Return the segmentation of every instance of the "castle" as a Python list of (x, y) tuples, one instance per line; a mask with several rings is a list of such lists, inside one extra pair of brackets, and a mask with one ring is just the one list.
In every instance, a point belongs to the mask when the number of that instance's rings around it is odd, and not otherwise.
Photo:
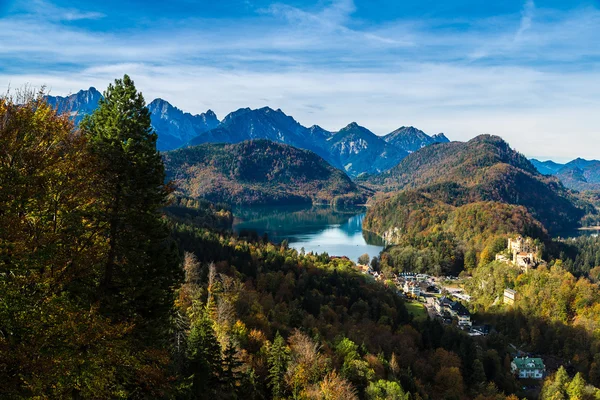
[(537, 255), (538, 251), (538, 247), (536, 246), (531, 238), (524, 239), (524, 238), (520, 236), (515, 239), (509, 238), (508, 241), (508, 249), (512, 255), (512, 262), (526, 272), (531, 268), (537, 266), (539, 262)]

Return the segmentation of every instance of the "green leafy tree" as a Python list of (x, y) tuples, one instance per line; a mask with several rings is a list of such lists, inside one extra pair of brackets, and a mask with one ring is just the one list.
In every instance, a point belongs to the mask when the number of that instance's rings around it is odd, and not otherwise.
[(97, 277), (108, 248), (102, 234), (100, 218), (91, 223), (98, 197), (104, 194), (104, 186), (96, 184), (102, 179), (97, 167), (100, 159), (91, 154), (88, 138), (77, 131), (67, 116), (61, 116), (45, 102), (44, 92), (36, 96), (28, 92), (16, 99), (0, 96), (0, 382), (0, 398), (110, 398), (139, 396), (161, 397), (167, 384), (165, 351), (134, 345), (131, 333), (134, 329), (131, 321), (106, 318), (98, 309), (95, 296)]
[(238, 357), (236, 348), (230, 341), (223, 352), (222, 376), (221, 380), (223, 391), (229, 394), (228, 398), (233, 399), (241, 398), (239, 396), (240, 385), (242, 377), (240, 373), (240, 368), (242, 364)]
[(370, 256), (366, 253), (362, 255), (358, 258), (358, 263), (362, 265), (369, 265), (370, 260)]
[(487, 379), (486, 378), (485, 371), (483, 365), (483, 364), (479, 359), (475, 359), (472, 364), (472, 375), (471, 373), (470, 379), (473, 384), (477, 384), (477, 385), (485, 383)]
[(410, 398), (408, 392), (406, 394), (398, 382), (392, 381), (378, 380), (378, 381), (370, 383), (365, 392), (365, 398), (368, 400), (407, 400)]
[(567, 390), (570, 380), (568, 375), (565, 369), (561, 366), (557, 371), (554, 377), (549, 377), (545, 382), (541, 392), (540, 399), (545, 400), (555, 400), (568, 399)]

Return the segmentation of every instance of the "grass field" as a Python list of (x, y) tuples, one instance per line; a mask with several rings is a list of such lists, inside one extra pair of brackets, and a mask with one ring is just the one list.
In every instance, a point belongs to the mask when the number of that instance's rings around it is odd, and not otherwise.
[(425, 319), (427, 316), (427, 311), (424, 305), (420, 303), (416, 302), (406, 302), (405, 305), (409, 313), (413, 315), (415, 319)]

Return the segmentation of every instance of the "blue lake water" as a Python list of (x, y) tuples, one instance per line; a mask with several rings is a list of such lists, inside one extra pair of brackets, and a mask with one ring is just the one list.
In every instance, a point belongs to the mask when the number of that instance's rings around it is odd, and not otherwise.
[(559, 233), (553, 236), (556, 238), (574, 238), (584, 236), (589, 236), (598, 237), (600, 234), (600, 228), (592, 228), (588, 229), (581, 229), (568, 231)]
[(327, 206), (298, 207), (290, 206), (262, 207), (240, 208), (234, 210), (235, 219), (233, 229), (238, 233), (245, 231), (254, 231), (261, 236), (266, 233), (271, 241), (278, 243), (287, 240), (290, 246), (300, 251), (303, 247), (304, 252), (327, 253), (331, 256), (346, 256), (355, 262), (360, 255), (367, 253), (371, 257), (378, 256), (384, 245), (384, 241), (378, 236), (362, 230), (362, 224), (365, 213), (365, 208), (342, 209), (342, 210)]

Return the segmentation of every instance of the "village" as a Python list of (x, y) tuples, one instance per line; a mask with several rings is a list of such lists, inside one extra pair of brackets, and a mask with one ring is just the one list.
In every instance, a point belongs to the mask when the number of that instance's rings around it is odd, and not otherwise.
[[(444, 324), (453, 325), (467, 334), (474, 337), (487, 335), (494, 329), (488, 324), (474, 324), (468, 305), (472, 297), (463, 290), (460, 277), (452, 276), (444, 276), (436, 277), (426, 274), (410, 272), (404, 272), (387, 276), (368, 265), (358, 264), (357, 267), (366, 275), (387, 285), (393, 284), (397, 294), (405, 299), (407, 308), (414, 318), (428, 318), (435, 319)], [(523, 273), (527, 273), (532, 269), (545, 264), (539, 255), (539, 250), (532, 239), (519, 236), (515, 238), (509, 238), (507, 248), (495, 256), (496, 261), (520, 267)], [(546, 376), (546, 367), (541, 357), (534, 357), (520, 350), (513, 345), (514, 356), (511, 362), (511, 371), (518, 379), (541, 380)], [(499, 301), (507, 307), (513, 307), (519, 299), (518, 292), (511, 288), (505, 288), (502, 297)]]

